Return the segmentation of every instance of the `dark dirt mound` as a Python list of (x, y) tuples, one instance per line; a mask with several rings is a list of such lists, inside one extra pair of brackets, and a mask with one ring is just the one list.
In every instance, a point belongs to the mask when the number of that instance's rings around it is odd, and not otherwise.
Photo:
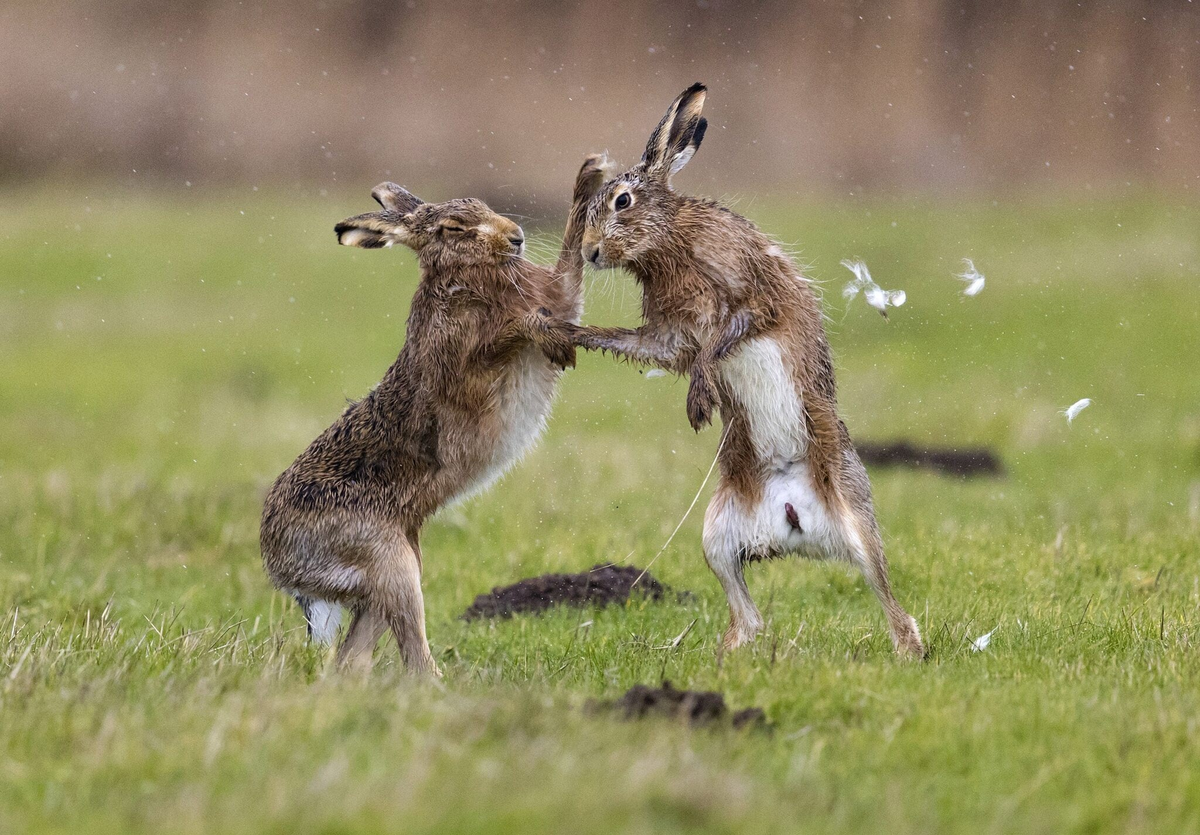
[(693, 727), (729, 721), (735, 729), (750, 727), (764, 727), (766, 723), (764, 712), (759, 708), (749, 708), (730, 714), (722, 695), (715, 692), (679, 690), (672, 687), (669, 681), (664, 681), (662, 688), (652, 688), (645, 685), (634, 685), (617, 701), (596, 701), (589, 703), (589, 708), (595, 712), (614, 711), (627, 720), (639, 719), (651, 714), (685, 720)]
[(1004, 474), (1003, 465), (997, 456), (986, 448), (922, 448), (905, 441), (889, 443), (878, 443), (866, 442), (856, 443), (855, 447), (864, 463), (870, 466), (902, 466), (931, 469), (965, 477), (975, 475), (999, 476)]
[(661, 600), (670, 589), (638, 567), (598, 564), (588, 571), (575, 574), (548, 574), (522, 580), (513, 585), (494, 588), (491, 593), (479, 595), (462, 616), (465, 620), (508, 617), (516, 613), (539, 612), (557, 605), (583, 606), (592, 604), (601, 606), (626, 601), (634, 591), (655, 600)]

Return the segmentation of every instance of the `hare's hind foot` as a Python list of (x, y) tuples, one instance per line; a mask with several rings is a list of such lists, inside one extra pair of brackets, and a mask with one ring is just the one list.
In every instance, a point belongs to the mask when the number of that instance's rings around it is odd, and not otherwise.
[(746, 619), (735, 621), (731, 618), (731, 622), (723, 637), (722, 646), (724, 651), (731, 651), (748, 644), (753, 643), (763, 626), (761, 617), (756, 610), (752, 619)]
[(861, 515), (857, 520), (851, 516), (844, 520), (844, 528), (851, 562), (859, 568), (869, 586), (875, 594), (884, 612), (895, 651), (901, 657), (920, 660), (926, 656), (916, 620), (905, 611), (893, 594), (888, 575), (888, 569), (878, 531), (871, 515)]
[(925, 650), (916, 620), (901, 609), (895, 617), (891, 612), (888, 613), (889, 627), (894, 647), (897, 655), (903, 658), (913, 660), (921, 660), (925, 658)]

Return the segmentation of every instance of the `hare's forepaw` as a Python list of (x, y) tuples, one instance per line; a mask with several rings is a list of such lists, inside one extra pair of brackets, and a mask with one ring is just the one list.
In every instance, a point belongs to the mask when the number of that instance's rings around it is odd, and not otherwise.
[(563, 320), (552, 317), (548, 309), (540, 308), (535, 318), (535, 340), (548, 360), (553, 364), (563, 369), (574, 368), (576, 364), (575, 337), (577, 326)]
[(705, 426), (711, 424), (713, 412), (717, 404), (716, 399), (716, 394), (706, 373), (698, 373), (694, 371), (691, 377), (686, 404), (688, 419), (693, 429), (698, 432)]
[(604, 350), (604, 346), (599, 341), (594, 331), (589, 326), (572, 326), (571, 335), (572, 343), (575, 347), (582, 348), (586, 350)]
[(556, 341), (547, 343), (542, 346), (543, 352), (552, 364), (564, 370), (576, 367), (576, 353), (575, 348), (568, 339), (560, 342)]
[(576, 199), (588, 199), (599, 191), (609, 171), (610, 164), (606, 155), (602, 153), (589, 155), (585, 160), (577, 176), (575, 193)]

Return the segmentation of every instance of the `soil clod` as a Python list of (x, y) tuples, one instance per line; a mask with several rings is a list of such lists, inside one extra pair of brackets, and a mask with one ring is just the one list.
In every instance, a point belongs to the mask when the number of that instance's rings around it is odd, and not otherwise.
[(620, 699), (613, 701), (594, 701), (589, 703), (589, 709), (596, 712), (609, 711), (619, 714), (624, 720), (634, 720), (654, 715), (683, 720), (693, 727), (703, 726), (728, 721), (736, 729), (766, 727), (765, 713), (759, 708), (749, 708), (730, 713), (721, 694), (716, 692), (681, 690), (675, 689), (668, 681), (664, 681), (661, 688), (653, 688), (646, 685), (634, 685)]
[(1004, 474), (1004, 468), (999, 458), (987, 448), (926, 448), (915, 446), (906, 440), (888, 443), (861, 442), (854, 445), (862, 461), (869, 466), (902, 466), (935, 470), (964, 477), (977, 475), (1000, 476)]
[(485, 618), (505, 618), (517, 613), (541, 612), (558, 605), (580, 606), (593, 605), (601, 606), (625, 602), (634, 592), (659, 601), (671, 590), (642, 569), (631, 566), (620, 566), (610, 563), (596, 565), (591, 570), (574, 574), (547, 574), (522, 580), (512, 585), (494, 588), (489, 594), (480, 594), (461, 616), (466, 620)]

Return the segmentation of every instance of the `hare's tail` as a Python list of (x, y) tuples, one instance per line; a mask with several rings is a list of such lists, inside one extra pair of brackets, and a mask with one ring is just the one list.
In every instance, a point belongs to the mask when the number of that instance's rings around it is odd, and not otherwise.
[(297, 594), (296, 599), (303, 611), (306, 619), (309, 638), (313, 643), (323, 646), (331, 645), (336, 638), (341, 624), (343, 611), (341, 606), (332, 602), (303, 595)]

